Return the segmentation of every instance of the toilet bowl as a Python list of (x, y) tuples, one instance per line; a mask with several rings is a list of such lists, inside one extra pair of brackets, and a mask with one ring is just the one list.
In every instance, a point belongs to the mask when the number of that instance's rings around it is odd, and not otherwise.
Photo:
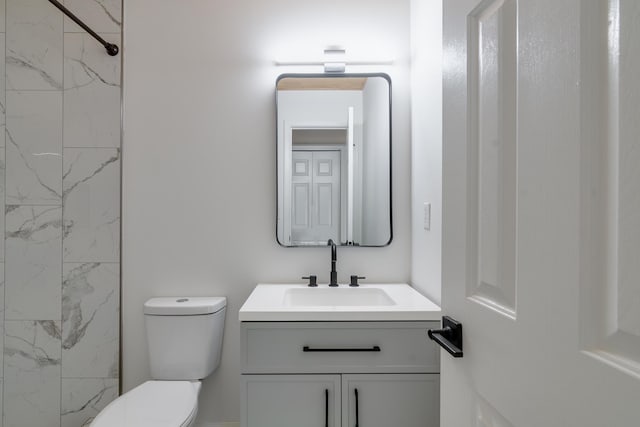
[(190, 427), (195, 423), (198, 407), (198, 397), (201, 387), (201, 381), (219, 367), (226, 306), (226, 297), (182, 297), (180, 298), (152, 298), (144, 304), (144, 312), (152, 380), (146, 382), (117, 398), (101, 411), (91, 423), (89, 427)]
[(201, 382), (177, 381), (148, 381), (124, 394), (112, 402), (95, 418), (90, 426), (95, 427), (134, 426), (141, 427), (188, 427), (193, 425), (197, 414), (198, 406), (198, 395), (201, 386)]

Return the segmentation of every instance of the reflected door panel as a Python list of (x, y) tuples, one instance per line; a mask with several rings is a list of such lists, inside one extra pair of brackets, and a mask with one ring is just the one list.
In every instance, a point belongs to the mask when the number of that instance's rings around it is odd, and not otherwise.
[(291, 241), (293, 245), (325, 245), (329, 238), (339, 241), (340, 221), (340, 151), (303, 151), (293, 150), (292, 155), (293, 172), (292, 177), (292, 218)]

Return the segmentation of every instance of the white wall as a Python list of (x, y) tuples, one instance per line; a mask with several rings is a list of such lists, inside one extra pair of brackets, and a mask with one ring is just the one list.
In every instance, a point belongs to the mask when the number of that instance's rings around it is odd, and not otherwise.
[(257, 0), (215, 1), (193, 0), (137, 0), (125, 2), (124, 43), (123, 239), (123, 382), (125, 391), (149, 378), (141, 304), (149, 297), (175, 295), (227, 295), (228, 306), (222, 362), (218, 371), (204, 383), (200, 412), (204, 422), (239, 420), (239, 325), (236, 314), (257, 282), (297, 282), (302, 274), (317, 273), (320, 281), (328, 281), (329, 251), (324, 248), (282, 248), (276, 243), (275, 80), (280, 73), (302, 70), (273, 65), (276, 58), (293, 58), (303, 52), (320, 53), (325, 45), (342, 43), (350, 50), (374, 56), (387, 52), (396, 61), (394, 66), (360, 68), (356, 71), (382, 71), (392, 75), (394, 91), (393, 145), (394, 242), (386, 248), (339, 248), (338, 272), (340, 281), (347, 281), (349, 274), (363, 274), (373, 281), (409, 281), (410, 269), (410, 212), (409, 29), (409, 0), (355, 0), (345, 1)]
[[(411, 47), (412, 65), (411, 80), (412, 142), (411, 165), (412, 173), (411, 180), (412, 188), (411, 201), (412, 223), (411, 278), (413, 286), (435, 302), (439, 304), (441, 300), (441, 286), (442, 160), (442, 0), (411, 0)], [(424, 203), (431, 203), (431, 224), (430, 231), (424, 230)]]

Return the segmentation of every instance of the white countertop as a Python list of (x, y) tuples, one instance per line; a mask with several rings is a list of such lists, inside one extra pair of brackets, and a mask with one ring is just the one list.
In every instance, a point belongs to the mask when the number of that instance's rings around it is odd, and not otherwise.
[[(347, 285), (341, 285), (336, 288), (330, 288), (326, 285), (320, 285), (316, 288), (311, 288), (304, 284), (258, 284), (239, 311), (239, 321), (439, 321), (441, 317), (440, 307), (406, 284), (362, 284), (357, 288), (351, 288)], [(320, 291), (317, 296), (319, 301), (333, 298), (333, 292), (340, 304), (336, 305), (329, 305), (325, 302), (321, 305), (314, 305), (308, 302), (298, 305), (290, 299), (291, 289), (304, 289), (308, 300), (313, 301), (313, 291)], [(343, 302), (357, 299), (359, 290), (363, 290), (363, 297), (373, 293), (383, 293), (391, 300), (381, 305), (344, 305)], [(293, 291), (294, 294), (302, 291)]]

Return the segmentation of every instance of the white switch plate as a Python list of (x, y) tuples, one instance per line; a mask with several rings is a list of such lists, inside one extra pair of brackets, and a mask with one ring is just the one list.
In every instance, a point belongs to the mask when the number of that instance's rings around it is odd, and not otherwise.
[(431, 213), (431, 204), (429, 203), (424, 203), (423, 207), (424, 213), (424, 230), (430, 231)]

